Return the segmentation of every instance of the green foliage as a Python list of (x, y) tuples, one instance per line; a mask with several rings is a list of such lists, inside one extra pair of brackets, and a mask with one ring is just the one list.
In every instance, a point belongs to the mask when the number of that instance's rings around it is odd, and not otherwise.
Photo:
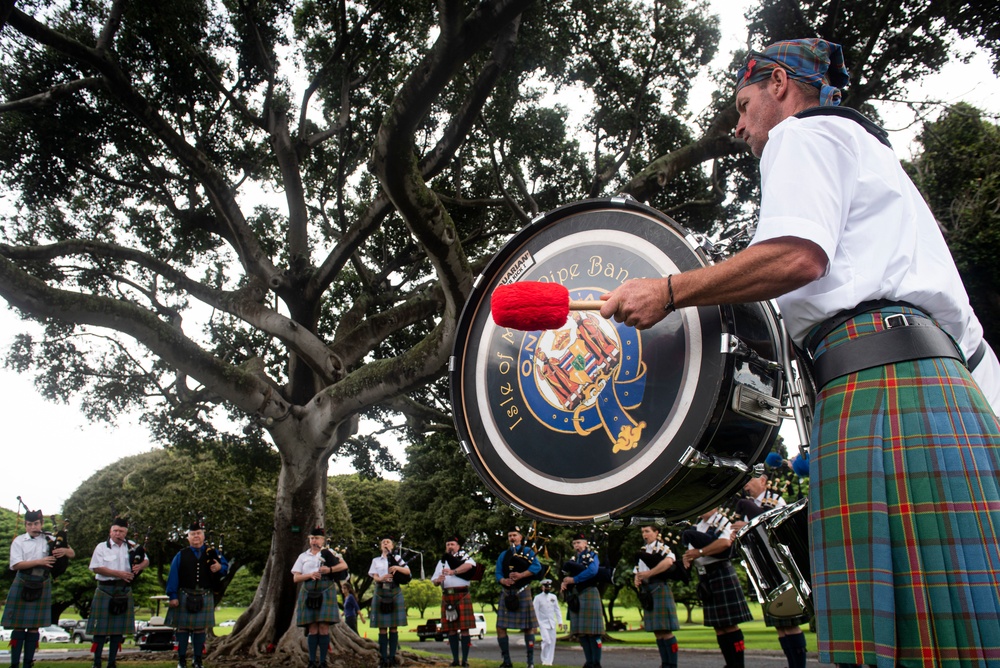
[(242, 568), (234, 577), (227, 588), (224, 597), (220, 603), (225, 606), (238, 607), (248, 607), (253, 600), (260, 582), (261, 577), (259, 573), (255, 573), (249, 568)]
[(429, 608), (436, 612), (434, 608), (440, 608), (442, 597), (441, 588), (434, 584), (429, 580), (421, 580), (415, 579), (406, 587), (405, 598), (405, 602), (408, 608), (416, 608), (420, 615), (421, 620), (425, 615), (425, 611)]
[(925, 198), (943, 229), (950, 249), (961, 274), (974, 309), (983, 324), (987, 340), (995, 347), (1000, 345), (1000, 267), (996, 260), (1000, 254), (1000, 125), (984, 116), (983, 112), (966, 104), (959, 104), (946, 109), (936, 121), (926, 123), (918, 137), (922, 150), (907, 167), (909, 173)]

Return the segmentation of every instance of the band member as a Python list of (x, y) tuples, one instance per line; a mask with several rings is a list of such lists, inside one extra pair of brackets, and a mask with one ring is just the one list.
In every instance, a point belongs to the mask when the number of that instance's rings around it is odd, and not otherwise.
[(104, 644), (110, 640), (108, 654), (108, 668), (114, 668), (118, 652), (125, 636), (135, 632), (134, 605), (131, 586), (134, 577), (149, 565), (149, 560), (144, 558), (138, 563), (132, 564), (128, 535), (128, 521), (117, 516), (110, 527), (108, 540), (100, 543), (94, 549), (89, 567), (94, 572), (97, 584), (92, 603), (86, 631), (94, 637), (94, 653), (93, 668), (100, 668)]
[(519, 527), (514, 526), (508, 532), (509, 547), (500, 554), (496, 562), (495, 571), (496, 581), (502, 586), (496, 623), (497, 637), (503, 660), (500, 668), (508, 668), (512, 666), (509, 648), (508, 629), (523, 629), (526, 648), (528, 666), (533, 666), (534, 656), (535, 630), (537, 623), (532, 605), (531, 588), (531, 578), (541, 572), (542, 567), (534, 551), (528, 546), (523, 544), (523, 535)]
[[(807, 647), (806, 640), (800, 625), (809, 621), (809, 615), (784, 618), (778, 618), (765, 613), (764, 618), (766, 625), (775, 628), (782, 648), (788, 660), (789, 668), (806, 668)], [(737, 503), (737, 509), (744, 514), (744, 521), (732, 523), (734, 533), (752, 519), (769, 510), (788, 505), (780, 493), (768, 487), (768, 476), (763, 475), (746, 482), (744, 490), (749, 496)]]
[(352, 585), (347, 578), (341, 583), (341, 589), (344, 599), (343, 604), (345, 623), (358, 635), (358, 623), (359, 617), (363, 623), (364, 619), (361, 609), (357, 599), (357, 595)]
[[(433, 583), (442, 587), (441, 621), (441, 630), (448, 635), (450, 647), (453, 658), (452, 666), (468, 666), (468, 657), (471, 646), (470, 629), (475, 628), (475, 621), (473, 607), (469, 589), (470, 582), (467, 578), (475, 568), (476, 562), (462, 550), (460, 537), (452, 536), (445, 542), (445, 554), (437, 563), (432, 579)], [(459, 660), (459, 649), (461, 645), (461, 664)]]
[(219, 580), (228, 570), (228, 563), (224, 557), (213, 549), (206, 547), (204, 526), (199, 522), (193, 522), (186, 533), (189, 546), (178, 552), (172, 560), (166, 586), (166, 594), (169, 598), (169, 606), (165, 624), (175, 628), (178, 653), (178, 668), (185, 668), (189, 641), (193, 641), (193, 658), (192, 665), (196, 668), (201, 668), (207, 629), (215, 626), (215, 606), (213, 590)]
[(742, 668), (744, 664), (744, 636), (738, 624), (753, 620), (736, 571), (729, 559), (732, 545), (732, 523), (717, 507), (701, 515), (698, 524), (693, 528), (683, 530), (682, 539), (690, 548), (683, 555), (684, 566), (689, 568), (693, 565), (698, 573), (699, 581), (698, 592), (703, 604), (704, 619), (703, 624), (714, 628), (719, 646), (728, 668)]
[(575, 554), (571, 560), (563, 565), (563, 572), (570, 573), (562, 579), (560, 588), (566, 597), (572, 633), (578, 636), (585, 658), (585, 668), (600, 668), (602, 655), (602, 636), (605, 630), (602, 604), (597, 586), (600, 563), (597, 553), (589, 548), (588, 540), (584, 534), (580, 533), (574, 536), (572, 543)]
[[(329, 624), (339, 622), (337, 594), (338, 590), (336, 574), (347, 572), (348, 564), (325, 546), (326, 539), (323, 527), (316, 527), (308, 534), (309, 549), (300, 554), (291, 570), (294, 583), (302, 583), (298, 594), (296, 624), (306, 629), (309, 659), (308, 668), (326, 665), (326, 659), (330, 641)], [(317, 665), (317, 650), (319, 654), (319, 661)]]
[(398, 646), (398, 627), (406, 625), (407, 618), (403, 594), (398, 580), (410, 577), (410, 569), (401, 558), (393, 553), (394, 541), (390, 538), (383, 538), (380, 543), (381, 554), (372, 560), (369, 570), (369, 574), (375, 582), (376, 591), (372, 601), (370, 616), (370, 627), (379, 629), (380, 668), (396, 665), (395, 657)]
[(65, 557), (72, 558), (76, 555), (71, 547), (50, 549), (49, 542), (43, 531), (43, 515), (41, 510), (24, 512), (25, 533), (14, 538), (10, 548), (10, 569), (17, 573), (8, 593), (0, 625), (13, 630), (11, 636), (11, 668), (19, 668), (23, 653), (24, 666), (28, 668), (32, 665), (39, 638), (38, 628), (52, 624), (51, 585), (51, 570), (58, 558)]
[(552, 591), (552, 580), (547, 578), (540, 582), (541, 592), (534, 597), (532, 605), (536, 616), (541, 637), (541, 664), (547, 666), (553, 665), (557, 631), (563, 622), (560, 604), (557, 597)]
[(998, 538), (1000, 523), (1000, 465), (995, 454), (1000, 441), (1000, 365), (988, 344), (936, 220), (885, 139), (883, 131), (858, 113), (837, 108), (849, 79), (841, 46), (816, 38), (782, 41), (750, 54), (736, 75), (737, 134), (760, 160), (761, 196), (758, 225), (750, 246), (726, 261), (659, 279), (630, 280), (606, 296), (601, 314), (644, 330), (679, 308), (776, 299), (792, 341), (804, 351), (820, 388), (814, 404), (810, 456), (809, 524), (813, 591), (821, 663), (921, 665), (930, 657), (975, 663), (1000, 654), (1000, 633), (981, 634), (975, 630), (984, 617), (995, 621), (1000, 605)]
[(660, 540), (660, 533), (658, 527), (648, 525), (640, 527), (644, 544), (639, 553), (635, 570), (634, 583), (639, 592), (641, 602), (645, 611), (643, 624), (645, 631), (653, 631), (661, 659), (661, 668), (678, 666), (677, 656), (678, 644), (673, 632), (680, 628), (674, 599), (668, 583), (668, 572), (675, 563), (676, 558), (672, 550)]

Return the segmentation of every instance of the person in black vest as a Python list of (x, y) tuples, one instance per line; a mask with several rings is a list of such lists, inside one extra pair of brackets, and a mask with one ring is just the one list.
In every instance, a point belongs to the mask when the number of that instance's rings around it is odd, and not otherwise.
[(189, 547), (182, 549), (172, 560), (165, 591), (169, 599), (169, 607), (165, 624), (175, 628), (178, 651), (178, 668), (186, 668), (186, 658), (189, 641), (193, 641), (193, 667), (201, 668), (207, 629), (215, 625), (213, 588), (217, 585), (218, 581), (228, 570), (228, 564), (224, 557), (215, 550), (205, 546), (204, 526), (198, 521), (190, 525), (187, 535)]
[(534, 551), (526, 545), (522, 544), (523, 536), (519, 528), (515, 526), (508, 531), (509, 548), (500, 554), (496, 562), (495, 573), (496, 580), (502, 587), (496, 624), (498, 644), (501, 650), (503, 661), (500, 668), (508, 668), (512, 666), (509, 650), (508, 628), (524, 630), (528, 666), (533, 668), (535, 633), (537, 624), (532, 603), (531, 579), (541, 571), (542, 567)]
[(135, 576), (150, 564), (148, 559), (137, 557), (138, 563), (133, 563), (128, 538), (128, 521), (117, 516), (110, 527), (108, 540), (100, 543), (94, 549), (89, 567), (95, 574), (97, 584), (87, 622), (87, 633), (94, 635), (94, 655), (93, 668), (100, 668), (103, 646), (110, 640), (107, 668), (115, 668), (117, 654), (125, 636), (134, 633), (134, 605), (132, 591), (132, 582)]

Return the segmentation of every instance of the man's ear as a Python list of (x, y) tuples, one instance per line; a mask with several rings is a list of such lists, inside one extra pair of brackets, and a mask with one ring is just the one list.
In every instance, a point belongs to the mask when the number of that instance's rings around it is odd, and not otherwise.
[(768, 86), (776, 99), (781, 100), (789, 93), (791, 87), (790, 80), (786, 71), (781, 67), (774, 67), (771, 72), (770, 78), (768, 81)]

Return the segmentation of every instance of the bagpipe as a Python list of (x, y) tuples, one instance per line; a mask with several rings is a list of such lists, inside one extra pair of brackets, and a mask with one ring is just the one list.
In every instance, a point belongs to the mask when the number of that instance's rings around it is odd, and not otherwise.
[[(129, 563), (130, 567), (133, 568), (143, 563), (148, 557), (146, 547), (152, 527), (148, 526), (141, 544), (131, 540), (127, 540), (128, 547)], [(141, 572), (137, 573), (133, 572), (133, 584)]]
[(674, 557), (673, 564), (664, 571), (650, 578), (653, 581), (667, 581), (690, 582), (690, 570), (685, 568), (681, 556), (684, 550), (680, 534), (672, 531), (668, 532), (661, 530), (660, 539), (649, 546), (645, 546), (636, 553), (636, 562), (641, 561), (648, 569), (652, 570), (666, 558), (668, 554), (673, 553)]
[[(402, 548), (398, 546), (395, 551), (386, 554), (387, 564), (389, 568), (395, 566), (410, 569), (409, 561), (414, 560), (418, 555), (413, 556), (410, 560), (405, 559), (402, 555)], [(392, 574), (392, 582), (399, 585), (404, 585), (409, 583), (412, 579), (412, 571), (408, 573), (397, 571)]]
[[(585, 581), (576, 583), (576, 588), (583, 589), (594, 586), (600, 586), (610, 584), (613, 580), (614, 570), (605, 566), (599, 566), (595, 576)], [(570, 577), (576, 577), (585, 571), (589, 565), (589, 560), (586, 563), (573, 559), (564, 562), (560, 567), (560, 572), (563, 576)]]
[[(710, 525), (706, 531), (700, 531), (693, 527), (685, 528), (681, 534), (681, 542), (696, 549), (701, 549), (715, 542), (731, 525), (737, 518), (733, 509), (720, 507), (716, 513), (710, 518)], [(735, 553), (735, 546), (731, 545), (727, 551), (713, 555), (712, 556), (719, 559), (731, 559)]]
[[(52, 533), (45, 532), (48, 543), (50, 556), (55, 550), (69, 548), (68, 537), (68, 528), (69, 522), (64, 518), (62, 521), (62, 528)], [(52, 579), (60, 577), (67, 570), (69, 563), (69, 557), (65, 555), (57, 558), (51, 570), (51, 575)], [(56, 522), (56, 516), (51, 514), (50, 518), (55, 530)]]
[[(344, 559), (340, 549), (336, 550), (328, 546), (321, 549), (319, 555), (325, 567), (332, 568), (341, 563)], [(350, 576), (349, 568), (342, 570), (322, 575), (321, 578), (325, 580), (332, 580), (340, 582), (347, 580)]]

